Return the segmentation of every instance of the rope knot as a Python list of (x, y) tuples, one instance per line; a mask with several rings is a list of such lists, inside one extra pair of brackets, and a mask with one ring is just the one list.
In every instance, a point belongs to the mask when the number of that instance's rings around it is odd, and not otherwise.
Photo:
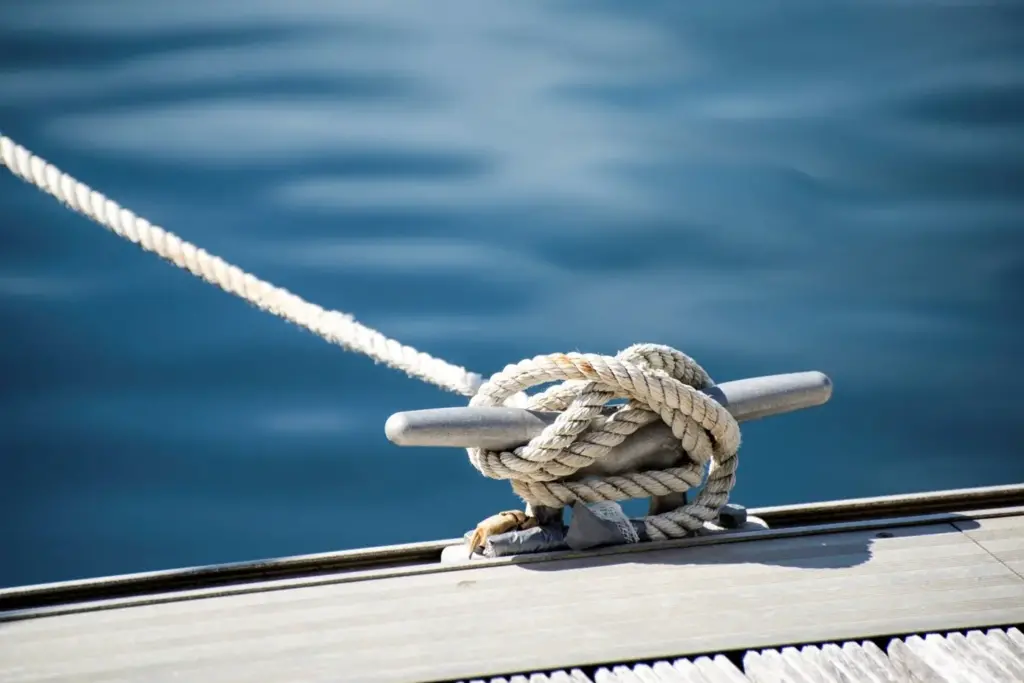
[[(593, 354), (561, 353), (537, 356), (508, 366), (485, 382), (469, 404), (476, 406), (500, 406), (530, 387), (561, 380), (559, 384), (527, 397), (525, 408), (562, 413), (540, 435), (513, 451), (498, 452), (475, 448), (468, 449), (470, 461), (485, 477), (510, 480), (514, 491), (529, 504), (560, 508), (580, 500), (586, 503), (665, 495), (688, 490), (700, 484), (706, 467), (709, 471), (703, 488), (693, 502), (676, 510), (644, 518), (651, 539), (686, 536), (716, 518), (734, 484), (740, 438), (738, 422), (725, 408), (701, 391), (715, 384), (703, 368), (687, 355), (666, 345), (636, 344), (611, 357)], [(659, 419), (667, 423), (685, 455), (670, 467), (629, 472), (620, 470), (605, 457), (637, 430)], [(614, 399), (627, 400), (610, 414), (603, 416), (605, 406)]]

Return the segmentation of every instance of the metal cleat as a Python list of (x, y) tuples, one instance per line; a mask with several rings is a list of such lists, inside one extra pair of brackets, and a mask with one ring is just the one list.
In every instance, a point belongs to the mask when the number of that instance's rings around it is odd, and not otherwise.
[[(491, 450), (511, 450), (527, 443), (558, 417), (559, 413), (508, 407), (475, 407), (466, 406), (401, 412), (393, 414), (385, 423), (385, 434), (392, 443), (402, 446), (475, 448)], [(809, 371), (743, 379), (718, 384), (702, 391), (724, 407), (740, 422), (744, 422), (821, 405), (828, 401), (832, 392), (832, 381), (822, 372)], [(666, 441), (673, 439), (670, 428), (661, 421), (640, 430), (611, 452), (626, 448), (645, 450), (634, 442), (641, 441), (650, 450), (661, 449)], [(617, 406), (606, 406), (606, 414), (613, 413)]]
[[(386, 421), (385, 432), (388, 439), (401, 446), (476, 448), (499, 451), (512, 450), (527, 443), (555, 421), (560, 413), (509, 407), (473, 407), (468, 406), (401, 412), (393, 415)], [(831, 380), (822, 372), (810, 371), (736, 380), (706, 388), (703, 392), (727, 409), (740, 423), (821, 405), (830, 400), (832, 389)], [(593, 516), (597, 509), (577, 503), (574, 507), (574, 524), (567, 528), (562, 523), (562, 510), (535, 506), (533, 513), (539, 521), (539, 526), (490, 536), (483, 547), (485, 556), (494, 557), (572, 548), (579, 549), (633, 541), (616, 536), (623, 527), (622, 520), (613, 522)], [(658, 420), (641, 428), (595, 463), (578, 471), (571, 479), (611, 475), (676, 466), (686, 455), (668, 425)], [(743, 506), (728, 504), (721, 509), (717, 522), (720, 528), (731, 530), (765, 527), (763, 521), (748, 517)], [(648, 514), (662, 514), (686, 503), (686, 493), (652, 497)], [(465, 560), (465, 546), (446, 550), (442, 557), (444, 562)], [(611, 415), (619, 406), (605, 406), (604, 415)]]

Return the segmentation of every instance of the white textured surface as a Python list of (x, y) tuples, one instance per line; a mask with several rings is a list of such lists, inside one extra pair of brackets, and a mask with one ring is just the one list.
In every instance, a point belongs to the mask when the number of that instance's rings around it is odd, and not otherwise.
[(1016, 628), (948, 634), (944, 637), (934, 634), (893, 640), (888, 647), (888, 654), (872, 642), (852, 642), (776, 650), (750, 651), (744, 655), (742, 671), (726, 656), (686, 658), (629, 666), (624, 665), (597, 669), (591, 677), (579, 669), (490, 679), (488, 683), (915, 683), (922, 681), (941, 683), (1019, 683), (1024, 680), (1024, 635)]

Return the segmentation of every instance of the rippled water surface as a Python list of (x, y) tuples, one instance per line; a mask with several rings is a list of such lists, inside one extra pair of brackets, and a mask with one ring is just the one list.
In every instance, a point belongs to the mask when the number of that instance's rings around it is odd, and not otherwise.
[[(735, 501), (759, 505), (1017, 482), (1024, 479), (1021, 369), (1024, 263), (1024, 13), (1016, 2), (786, 0), (778, 3), (250, 0), (39, 0), (0, 3), (0, 130), (159, 225), (319, 304), (344, 310), (392, 337), (485, 374), (534, 353), (577, 350), (611, 354), (638, 340), (668, 343), (696, 357), (717, 380), (806, 369), (829, 372), (837, 389), (828, 407), (746, 425)], [(322, 342), (143, 253), (5, 174), (0, 180), (0, 309), (3, 325), (0, 430), (0, 586), (456, 536), (486, 515), (517, 504), (506, 483), (482, 479), (459, 451), (401, 449), (386, 442), (382, 425), (392, 411), (460, 404), (463, 400)]]

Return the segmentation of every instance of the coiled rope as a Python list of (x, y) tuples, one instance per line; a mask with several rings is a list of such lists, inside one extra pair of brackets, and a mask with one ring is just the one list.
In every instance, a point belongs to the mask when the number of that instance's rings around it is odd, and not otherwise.
[[(579, 501), (590, 502), (647, 497), (687, 491), (702, 482), (704, 466), (710, 467), (704, 487), (693, 502), (678, 509), (644, 518), (647, 534), (655, 540), (685, 536), (715, 519), (734, 485), (740, 436), (738, 422), (725, 408), (699, 390), (714, 385), (710, 377), (692, 358), (665, 345), (637, 344), (612, 357), (576, 353), (539, 356), (507, 367), (489, 379), (469, 404), (495, 407), (517, 392), (547, 382), (563, 380), (545, 391), (528, 397), (528, 409), (561, 411), (557, 419), (527, 444), (510, 453), (469, 449), (471, 463), (487, 477), (511, 480), (515, 492), (530, 504), (558, 507)], [(575, 481), (563, 481), (598, 460), (640, 428), (660, 418), (668, 424), (691, 460), (676, 467)], [(616, 398), (630, 399), (600, 426), (591, 426), (605, 404)]]
[[(653, 539), (683, 537), (715, 519), (734, 485), (740, 436), (737, 421), (722, 406), (698, 390), (714, 385), (710, 377), (693, 359), (665, 345), (637, 344), (612, 357), (578, 353), (542, 355), (510, 365), (484, 382), (481, 376), (398, 342), (356, 321), (350, 314), (323, 308), (238, 268), (138, 216), (0, 134), (0, 161), (14, 174), (121, 237), (263, 310), (297, 325), (330, 342), (445, 389), (471, 398), (471, 406), (521, 404), (524, 389), (555, 381), (562, 382), (525, 399), (528, 409), (561, 411), (557, 420), (524, 446), (507, 453), (468, 448), (470, 462), (486, 477), (510, 480), (514, 491), (528, 504), (556, 507), (582, 501), (620, 500), (687, 491), (701, 483), (705, 466), (709, 468), (705, 485), (693, 502), (674, 511), (644, 518), (648, 534)], [(679, 467), (576, 481), (564, 480), (599, 459), (641, 427), (660, 418), (668, 424), (692, 461)], [(619, 397), (629, 401), (600, 426), (592, 426), (603, 405)]]

